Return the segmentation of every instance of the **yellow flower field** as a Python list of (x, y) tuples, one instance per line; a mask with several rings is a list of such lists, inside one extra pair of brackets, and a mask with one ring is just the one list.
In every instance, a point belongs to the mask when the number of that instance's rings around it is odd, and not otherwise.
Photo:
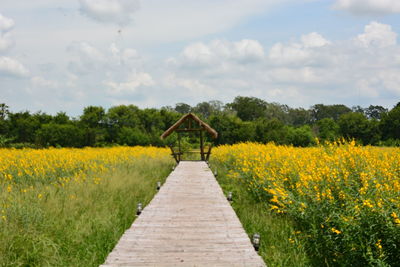
[(111, 148), (95, 148), (73, 149), (68, 148), (32, 149), (0, 149), (0, 241), (0, 266), (99, 266), (125, 230), (133, 222), (135, 207), (139, 201), (145, 206), (156, 193), (156, 181), (163, 181), (171, 169), (173, 162), (168, 149), (151, 147), (113, 147)]
[(291, 217), (307, 243), (312, 254), (331, 264), (347, 265), (352, 264), (391, 264), (400, 262), (400, 148), (359, 147), (353, 142), (347, 143), (341, 142), (328, 144), (307, 148), (299, 148), (269, 144), (244, 143), (230, 146), (221, 146), (214, 150), (214, 159), (225, 164), (230, 171), (229, 176), (233, 179), (241, 179), (255, 196), (266, 203), (266, 208), (278, 214)]
[(117, 168), (119, 165), (128, 163), (134, 159), (144, 156), (155, 159), (164, 157), (169, 155), (169, 149), (150, 147), (141, 147), (136, 147), (91, 148), (77, 149), (66, 148), (35, 149), (24, 149), (20, 150), (12, 149), (0, 149), (0, 182), (7, 185), (8, 191), (12, 190), (13, 185), (20, 184), (34, 184), (39, 182), (47, 184), (52, 184), (56, 186), (62, 185), (69, 182), (80, 182), (85, 181), (88, 174), (99, 173)]

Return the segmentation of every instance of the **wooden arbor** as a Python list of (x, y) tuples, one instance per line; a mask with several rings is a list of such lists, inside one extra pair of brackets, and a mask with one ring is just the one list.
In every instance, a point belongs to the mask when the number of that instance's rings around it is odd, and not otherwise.
[(185, 115), (161, 135), (160, 139), (164, 139), (174, 132), (178, 133), (178, 151), (174, 151), (174, 147), (170, 146), (172, 154), (175, 159), (177, 163), (179, 163), (183, 154), (181, 143), (181, 134), (185, 132), (198, 132), (200, 140), (200, 155), (202, 161), (208, 161), (210, 156), (211, 152), (212, 145), (209, 146), (207, 152), (205, 152), (203, 131), (207, 131), (214, 139), (218, 137), (218, 133), (206, 123), (204, 122), (192, 113), (190, 113)]

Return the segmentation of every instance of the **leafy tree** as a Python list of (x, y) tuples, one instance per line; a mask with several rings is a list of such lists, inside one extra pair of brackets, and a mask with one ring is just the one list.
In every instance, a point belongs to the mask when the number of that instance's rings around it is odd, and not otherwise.
[(382, 113), (381, 123), (380, 124), (380, 128), (385, 139), (400, 139), (400, 101), (394, 108), (387, 113)]
[(43, 124), (37, 132), (36, 138), (38, 143), (43, 146), (52, 146), (73, 147), (82, 147), (84, 143), (84, 130), (77, 126), (72, 124), (64, 124), (51, 123), (47, 124)]
[[(4, 135), (4, 140), (6, 140), (5, 137), (6, 139), (5, 134), (6, 136), (9, 130), (8, 125), (8, 124), (7, 120), (9, 112), (9, 106), (3, 103), (1, 103), (0, 106), (0, 135)], [(2, 142), (5, 143), (5, 142), (6, 141)]]
[(270, 120), (264, 119), (260, 119), (255, 122), (255, 140), (263, 143), (274, 142), (278, 144), (286, 144), (287, 142), (287, 129), (285, 128), (285, 124), (281, 121), (275, 118)]
[(9, 133), (9, 137), (13, 137), (15, 142), (22, 143), (34, 143), (35, 139), (35, 133), (40, 127), (40, 123), (37, 117), (32, 116), (27, 110), (23, 112), (11, 113), (9, 115), (9, 126), (10, 130)]
[(117, 140), (118, 144), (128, 145), (132, 146), (139, 145), (145, 146), (150, 144), (150, 140), (148, 135), (141, 130), (137, 128), (122, 127), (118, 133)]
[(58, 112), (53, 118), (53, 122), (57, 124), (66, 124), (70, 122), (70, 119), (68, 115), (64, 112)]
[(339, 123), (340, 131), (343, 136), (347, 138), (353, 138), (362, 141), (363, 144), (372, 144), (379, 140), (379, 130), (378, 125), (376, 121), (370, 122), (363, 114), (359, 113), (348, 113), (341, 116), (338, 123)]
[(214, 129), (219, 133), (218, 137), (215, 144), (232, 144), (238, 142), (250, 141), (254, 140), (254, 136), (255, 132), (254, 125), (253, 123), (244, 122), (237, 117), (225, 114), (216, 116), (216, 115), (211, 116), (209, 122)]
[(210, 117), (212, 114), (216, 114), (222, 111), (223, 106), (222, 102), (214, 100), (212, 101), (206, 102), (202, 102), (196, 105), (192, 110), (192, 112), (199, 114), (201, 117), (206, 118)]
[(268, 119), (277, 119), (283, 122), (288, 122), (288, 113), (290, 108), (286, 105), (284, 105), (277, 103), (266, 103), (265, 106), (265, 118)]
[(295, 109), (290, 108), (287, 115), (289, 124), (295, 126), (300, 126), (311, 123), (311, 115), (309, 110), (306, 110), (302, 108), (293, 108)]
[(328, 141), (333, 141), (339, 137), (339, 133), (340, 129), (338, 124), (331, 118), (326, 118), (322, 119), (317, 122), (318, 136), (321, 140)]
[(105, 118), (105, 111), (103, 107), (97, 106), (87, 106), (89, 107), (85, 107), (83, 113), (80, 118), (81, 123), (86, 126), (90, 128), (100, 128), (104, 122)]
[(316, 121), (320, 120), (324, 118), (331, 118), (335, 120), (335, 121), (339, 119), (341, 115), (351, 112), (352, 110), (346, 106), (341, 104), (333, 105), (316, 104), (310, 108), (311, 116), (312, 121)]
[(9, 106), (4, 103), (0, 103), (0, 120), (4, 120), (2, 121), (6, 120), (9, 113)]
[(186, 114), (191, 112), (192, 107), (189, 105), (185, 103), (177, 103), (175, 106), (175, 111), (181, 114)]
[(288, 143), (294, 145), (292, 146), (297, 146), (306, 147), (312, 145), (314, 142), (314, 140), (312, 132), (310, 126), (306, 125), (297, 128), (289, 127), (291, 126), (286, 126), (286, 128), (288, 132)]
[(377, 105), (370, 105), (369, 107), (364, 110), (364, 111), (366, 115), (369, 119), (373, 119), (380, 120), (383, 114), (387, 113), (388, 111), (387, 109), (381, 106)]
[(232, 103), (228, 104), (227, 103), (227, 107), (232, 108), (235, 112), (236, 110), (237, 115), (241, 120), (246, 121), (253, 121), (259, 118), (261, 118), (265, 117), (266, 107), (267, 103), (259, 98), (238, 96), (239, 97), (236, 97)]
[(103, 107), (97, 106), (89, 106), (85, 107), (83, 113), (80, 118), (80, 121), (84, 128), (85, 134), (85, 145), (89, 146), (93, 146), (105, 140), (105, 131), (104, 127), (105, 121), (105, 111)]

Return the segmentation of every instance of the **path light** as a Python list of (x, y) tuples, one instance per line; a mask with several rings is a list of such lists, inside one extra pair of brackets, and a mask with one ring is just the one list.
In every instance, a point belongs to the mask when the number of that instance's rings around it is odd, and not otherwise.
[(176, 165), (172, 166), (172, 171), (174, 171), (175, 167), (175, 166)]
[(214, 172), (214, 176), (217, 177), (218, 176), (217, 169), (215, 169)]
[(256, 251), (258, 251), (260, 246), (260, 234), (256, 233), (253, 235), (252, 242), (254, 247)]
[(232, 196), (232, 192), (228, 192), (227, 200), (231, 202), (233, 200)]
[(161, 182), (159, 180), (157, 183), (157, 190), (160, 190), (161, 186)]
[(141, 214), (142, 210), (142, 204), (140, 201), (137, 205), (137, 210), (136, 215), (139, 216)]

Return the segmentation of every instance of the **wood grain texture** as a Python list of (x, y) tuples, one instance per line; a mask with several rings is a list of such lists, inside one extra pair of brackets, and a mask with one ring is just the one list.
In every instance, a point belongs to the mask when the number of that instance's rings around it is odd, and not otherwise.
[(188, 162), (182, 161), (169, 176), (159, 192), (127, 231), (123, 235), (114, 249), (108, 256), (102, 267), (121, 266), (266, 266), (262, 259), (255, 251), (238, 218), (224, 195), (213, 174), (205, 162)]

